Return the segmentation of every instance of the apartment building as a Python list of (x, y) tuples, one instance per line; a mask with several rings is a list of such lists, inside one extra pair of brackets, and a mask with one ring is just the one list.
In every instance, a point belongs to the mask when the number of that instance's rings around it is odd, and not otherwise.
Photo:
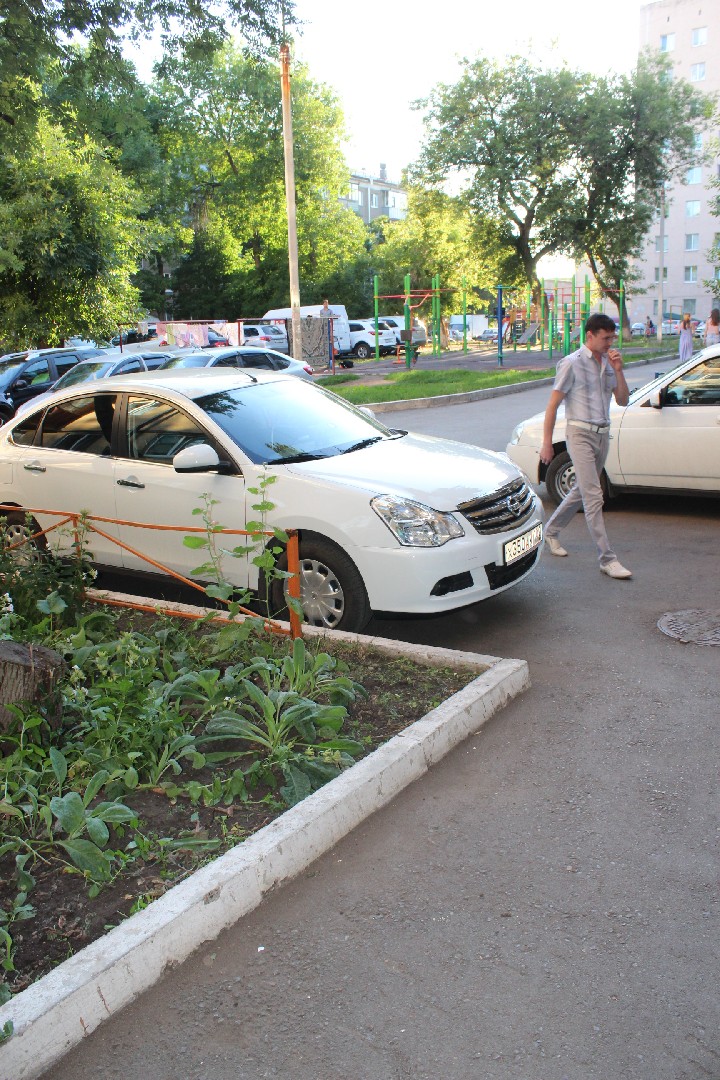
[[(647, 238), (642, 255), (637, 264), (646, 293), (634, 296), (629, 303), (632, 321), (642, 321), (649, 314), (656, 323), (660, 306), (659, 285), (662, 261), (662, 286), (663, 314), (679, 315), (686, 312), (704, 319), (716, 303), (703, 282), (716, 277), (716, 268), (708, 256), (720, 228), (720, 219), (709, 211), (719, 191), (708, 187), (708, 182), (719, 175), (719, 157), (712, 151), (719, 132), (708, 131), (697, 139), (698, 162), (689, 169), (681, 182), (677, 181), (666, 192), (666, 214), (662, 241), (659, 213)], [(670, 58), (674, 77), (683, 78), (700, 91), (711, 94), (720, 90), (720, 0), (656, 0), (640, 8), (640, 49), (658, 49)]]
[(401, 185), (388, 180), (386, 164), (380, 163), (379, 177), (373, 177), (363, 171), (351, 174), (348, 195), (340, 200), (343, 205), (357, 213), (367, 225), (377, 217), (385, 216), (392, 220), (403, 220), (407, 214), (407, 195)]

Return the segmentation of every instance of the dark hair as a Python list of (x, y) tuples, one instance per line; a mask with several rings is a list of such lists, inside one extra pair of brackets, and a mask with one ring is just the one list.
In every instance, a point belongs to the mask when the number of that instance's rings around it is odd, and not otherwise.
[(602, 331), (608, 331), (617, 332), (617, 328), (612, 318), (605, 314), (596, 312), (589, 316), (585, 324), (585, 334), (589, 333), (596, 334)]
[(720, 325), (720, 309), (715, 308), (711, 310), (710, 320), (713, 325)]

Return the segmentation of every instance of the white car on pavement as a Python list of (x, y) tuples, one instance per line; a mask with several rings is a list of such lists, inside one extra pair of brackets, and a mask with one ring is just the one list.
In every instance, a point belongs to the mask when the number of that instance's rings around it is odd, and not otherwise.
[[(612, 402), (610, 412), (610, 447), (603, 479), (608, 496), (625, 491), (649, 492), (660, 491), (691, 495), (720, 495), (720, 346), (710, 346), (678, 366), (631, 393), (628, 405), (623, 407)], [(540, 461), (539, 453), (543, 435), (543, 416), (541, 412), (520, 424), (513, 431), (507, 453), (533, 484), (545, 483), (550, 498), (558, 504), (575, 482), (574, 469), (566, 447), (564, 414), (559, 413), (553, 437), (555, 456), (547, 466)]]
[(374, 320), (351, 320), (349, 324), (351, 349), (358, 358), (365, 359), (375, 355), (376, 339), (381, 356), (395, 351), (396, 344), (394, 331), (380, 319), (378, 326), (377, 340)]
[(254, 346), (262, 348), (268, 348), (285, 353), (289, 353), (289, 346), (287, 330), (277, 324), (268, 323), (264, 324), (243, 324), (242, 329), (243, 339), (242, 344), (246, 346)]
[[(13, 538), (28, 532), (24, 508), (31, 508), (41, 528), (57, 522), (43, 510), (83, 512), (120, 523), (103, 522), (102, 530), (128, 547), (119, 547), (101, 534), (91, 534), (89, 545), (97, 564), (137, 573), (148, 566), (127, 548), (135, 548), (164, 567), (189, 577), (201, 560), (178, 533), (132, 527), (129, 523), (182, 526), (199, 524), (191, 511), (213, 499), (213, 519), (228, 528), (241, 529), (256, 517), (257, 489), (269, 476), (267, 526), (299, 530), (301, 599), (308, 621), (322, 627), (361, 631), (374, 611), (429, 613), (452, 611), (515, 586), (535, 568), (542, 545), (543, 521), (541, 502), (506, 456), (456, 442), (389, 429), (371, 416), (317, 385), (272, 372), (212, 369), (167, 370), (102, 380), (67, 391), (0, 428), (0, 503), (16, 507), (5, 518)], [(271, 611), (284, 609), (284, 580), (272, 578), (266, 583), (249, 555), (225, 560), (224, 575), (235, 584), (269, 595)], [(244, 542), (244, 537), (229, 537), (228, 548)]]

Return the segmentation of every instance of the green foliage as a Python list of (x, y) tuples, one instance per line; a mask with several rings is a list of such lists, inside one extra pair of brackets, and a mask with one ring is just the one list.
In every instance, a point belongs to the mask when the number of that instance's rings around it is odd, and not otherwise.
[(518, 370), (509, 368), (499, 372), (476, 372), (459, 369), (451, 369), (439, 371), (414, 369), (410, 371), (392, 372), (387, 375), (388, 383), (381, 385), (338, 385), (329, 377), (326, 384), (336, 393), (355, 404), (369, 404), (382, 401), (409, 400), (440, 395), (459, 393), (501, 385), (506, 385), (548, 377), (554, 374), (553, 369), (539, 370)]
[(545, 255), (558, 252), (588, 256), (600, 284), (612, 294), (641, 242), (656, 206), (661, 185), (687, 165), (696, 130), (710, 117), (712, 103), (681, 80), (670, 78), (666, 57), (643, 57), (633, 75), (597, 77), (564, 68), (552, 72), (516, 57), (493, 63), (484, 58), (465, 62), (457, 84), (438, 87), (427, 103), (430, 133), (414, 177), (437, 186), (453, 173), (462, 180), (464, 196), (474, 215), (497, 222), (501, 245), (511, 252), (538, 301), (537, 262)]
[(0, 153), (0, 337), (13, 345), (58, 344), (73, 332), (88, 337), (108, 337), (119, 323), (127, 322), (137, 310), (137, 293), (129, 282), (143, 245), (143, 228), (139, 218), (139, 199), (133, 184), (118, 174), (101, 148), (88, 138), (74, 145), (59, 127), (41, 115), (31, 140), (15, 152)]

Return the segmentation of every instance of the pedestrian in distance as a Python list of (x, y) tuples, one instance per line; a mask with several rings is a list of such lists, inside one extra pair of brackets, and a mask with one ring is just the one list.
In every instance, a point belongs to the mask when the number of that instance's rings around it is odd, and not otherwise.
[(645, 336), (648, 338), (652, 337), (655, 332), (655, 327), (649, 315), (645, 323)]
[(681, 327), (679, 334), (679, 360), (682, 362), (688, 360), (692, 356), (693, 350), (693, 334), (690, 315), (687, 312), (683, 317)]
[(329, 307), (329, 302), (327, 298), (324, 298), (322, 304), (319, 314), (320, 317), (329, 320), (329, 348), (327, 366), (327, 370), (333, 371), (334, 349), (334, 336), (333, 332), (334, 328), (332, 321), (334, 317), (333, 313)]
[(614, 579), (628, 579), (633, 575), (619, 561), (608, 539), (603, 516), (604, 497), (601, 478), (609, 447), (609, 410), (612, 396), (621, 407), (628, 403), (629, 393), (620, 352), (610, 347), (616, 334), (615, 322), (606, 314), (594, 313), (585, 322), (585, 341), (580, 348), (558, 362), (553, 389), (546, 409), (540, 458), (546, 465), (554, 458), (553, 435), (559, 405), (565, 403), (567, 447), (575, 469), (576, 481), (547, 523), (545, 534), (546, 546), (554, 556), (567, 556), (568, 552), (559, 544), (558, 535), (582, 506), (589, 531), (597, 549), (601, 572)]
[(720, 343), (720, 309), (714, 308), (711, 313), (705, 324), (705, 346), (714, 345)]

